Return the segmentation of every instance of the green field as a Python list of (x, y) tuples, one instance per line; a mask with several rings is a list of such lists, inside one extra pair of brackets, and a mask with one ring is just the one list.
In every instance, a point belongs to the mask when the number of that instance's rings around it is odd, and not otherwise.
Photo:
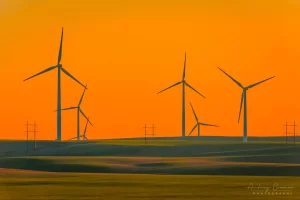
[[(30, 199), (34, 200), (41, 199), (55, 200), (60, 199), (146, 199), (231, 199), (235, 200), (246, 199), (295, 199), (300, 198), (300, 149), (298, 145), (286, 144), (274, 141), (258, 141), (245, 144), (240, 142), (218, 141), (154, 140), (149, 140), (146, 144), (141, 140), (105, 140), (101, 141), (68, 141), (64, 142), (48, 141), (38, 141), (37, 150), (33, 150), (33, 141), (28, 142), (28, 153), (26, 153), (27, 143), (23, 141), (0, 141), (0, 200), (4, 199), (15, 200)], [(254, 193), (247, 188), (252, 182), (254, 186), (269, 187), (270, 192)], [(277, 191), (272, 192), (272, 188), (275, 183), (287, 187), (293, 187), (289, 194)]]
[[(262, 141), (250, 142), (245, 144), (241, 142), (219, 141), (176, 140), (149, 140), (145, 145), (145, 142), (141, 140), (92, 140), (90, 141), (65, 141), (61, 142), (53, 141), (37, 141), (37, 149), (34, 151), (34, 141), (28, 141), (28, 155), (49, 156), (55, 156), (59, 155), (70, 156), (76, 155), (81, 156), (153, 156), (199, 156), (209, 153), (209, 154), (219, 152), (224, 153), (238, 151), (250, 151), (252, 152), (257, 149), (282, 148), (295, 145), (291, 144), (286, 144), (276, 141)], [(13, 156), (25, 156), (27, 153), (27, 145), (26, 141), (0, 141), (0, 157)]]
[(129, 157), (123, 156), (41, 156), (19, 157), (0, 158), (0, 168), (15, 169), (30, 170), (52, 172), (69, 172), (92, 173), (123, 173), (146, 174), (160, 174), (203, 175), (236, 175), (287, 176), (300, 176), (300, 158), (299, 153), (289, 154), (274, 154), (227, 156), (186, 157), (141, 157), (133, 156)]
[[(254, 142), (245, 144), (233, 142), (212, 142), (190, 141), (178, 141), (174, 140), (168, 141), (149, 141), (155, 145), (141, 145), (141, 141), (105, 140), (107, 141), (69, 142), (56, 143), (45, 141), (44, 143), (40, 142), (45, 147), (34, 151), (29, 151), (27, 157), (23, 148), (25, 143), (19, 142), (7, 146), (10, 148), (14, 147), (15, 151), (0, 158), (0, 168), (61, 172), (114, 173), (182, 174), (207, 175), (252, 175), (271, 176), (275, 175), (286, 176), (300, 176), (300, 159), (299, 146), (279, 144), (273, 142), (255, 143)], [(179, 143), (184, 145), (177, 145)]]
[[(249, 141), (248, 143), (244, 143), (241, 141), (211, 141), (191, 140), (159, 140), (150, 139), (146, 140), (99, 140), (95, 140), (91, 142), (96, 142), (97, 144), (101, 144), (122, 145), (130, 145), (137, 146), (142, 145), (163, 146), (168, 146), (189, 145), (201, 145), (206, 144), (213, 145), (228, 144), (226, 145), (237, 144), (251, 145), (256, 144), (284, 144), (284, 142), (280, 141)], [(295, 143), (300, 145), (300, 142)], [(291, 142), (288, 143), (292, 144)]]
[[(199, 176), (177, 175), (146, 175), (142, 174), (138, 175), (126, 174), (93, 174), (71, 173), (54, 173), (6, 171), (2, 170), (0, 177), (0, 200), (9, 200), (13, 199), (20, 200), (25, 200), (29, 199), (33, 200), (42, 199), (46, 200), (79, 199), (102, 199), (100, 200), (141, 199), (148, 200), (152, 199), (163, 200), (173, 199), (180, 200), (193, 199), (197, 200), (201, 199), (230, 200), (253, 199), (259, 200), (268, 199), (296, 199), (300, 197), (300, 178), (294, 177), (278, 177), (234, 176)], [(260, 184), (261, 187), (269, 187), (270, 194), (263, 189), (248, 189), (251, 183), (256, 187)], [(284, 193), (278, 190), (278, 187), (289, 187), (290, 191)], [(277, 191), (272, 190), (275, 183), (275, 188)]]

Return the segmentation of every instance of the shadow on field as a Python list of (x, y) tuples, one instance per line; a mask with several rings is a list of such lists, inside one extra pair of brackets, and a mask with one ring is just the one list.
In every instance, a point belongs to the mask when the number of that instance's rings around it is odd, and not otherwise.
[(85, 164), (81, 163), (77, 164), (69, 164), (57, 162), (53, 160), (41, 158), (9, 158), (5, 159), (0, 159), (0, 168), (8, 168), (15, 169), (30, 170), (54, 172), (73, 172), (96, 173), (125, 173), (148, 174), (174, 174), (197, 175), (245, 175), (268, 176), (300, 176), (300, 166), (296, 166), (266, 165), (241, 165), (238, 163), (230, 165), (222, 165), (221, 161), (219, 166), (215, 166), (184, 166), (178, 167), (172, 163), (166, 162), (161, 162), (138, 164), (129, 167), (119, 166), (111, 166), (103, 164), (93, 165)]
[(224, 159), (225, 161), (236, 162), (246, 162), (265, 163), (277, 163), (296, 164), (300, 164), (300, 154), (280, 154), (276, 155), (255, 155), (245, 156), (229, 157), (225, 157)]
[(107, 173), (112, 172), (110, 168), (109, 167), (101, 166), (93, 166), (77, 164), (71, 164), (57, 163), (53, 160), (48, 159), (30, 158), (10, 158), (6, 159), (1, 159), (0, 162), (0, 168), (10, 168), (14, 169), (33, 170), (39, 171), (58, 172), (103, 172)]
[(140, 167), (170, 167), (175, 166), (174, 164), (170, 163), (144, 163), (140, 164), (135, 164), (135, 166)]
[(30, 153), (30, 155), (35, 156), (136, 156), (159, 157), (183, 157), (226, 156), (252, 155), (255, 154), (288, 154), (292, 153), (297, 152), (296, 149), (299, 150), (299, 147), (294, 148), (293, 146), (280, 145), (276, 144), (220, 144), (214, 145), (208, 144), (196, 145), (174, 146), (151, 146), (151, 144), (144, 146), (137, 146), (115, 145), (106, 145), (100, 144), (91, 143), (87, 144), (82, 144), (66, 146), (58, 148), (42, 150)]

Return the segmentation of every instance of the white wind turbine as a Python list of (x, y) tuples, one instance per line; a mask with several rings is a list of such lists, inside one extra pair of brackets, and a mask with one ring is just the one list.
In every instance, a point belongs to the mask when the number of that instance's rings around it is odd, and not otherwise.
[(61, 71), (62, 71), (78, 83), (84, 87), (86, 87), (74, 77), (65, 69), (64, 69), (60, 63), (62, 55), (62, 51), (63, 35), (63, 27), (62, 29), (61, 38), (59, 51), (58, 56), (58, 60), (57, 65), (53, 66), (50, 67), (28, 78), (23, 81), (26, 81), (41, 74), (45, 73), (52, 70), (56, 68), (58, 69), (58, 76), (57, 95), (57, 135), (57, 140), (61, 141)]
[(167, 88), (164, 89), (157, 93), (158, 94), (164, 91), (180, 84), (182, 84), (182, 137), (185, 137), (185, 86), (187, 86), (203, 97), (206, 98), (203, 95), (196, 90), (190, 85), (185, 81), (185, 77), (186, 61), (186, 54), (185, 52), (184, 67), (182, 80), (172, 85)]
[[(84, 131), (85, 132), (81, 135), (79, 136), (81, 137), (85, 140), (89, 140), (88, 139), (86, 136), (86, 132), (88, 124), (89, 123), (93, 126), (89, 120), (89, 116), (87, 119), (86, 125)], [(79, 137), (73, 137), (75, 138), (71, 138), (70, 140), (77, 138)]]
[(195, 111), (194, 110), (193, 106), (192, 105), (190, 101), (190, 103), (191, 107), (193, 111), (193, 113), (197, 123), (196, 124), (191, 131), (189, 135), (190, 136), (192, 132), (193, 132), (196, 127), (198, 127), (198, 136), (200, 136), (200, 125), (207, 126), (209, 126), (220, 127), (216, 125), (203, 123), (198, 121), (198, 118)]
[(240, 87), (241, 87), (243, 91), (241, 96), (241, 100), (239, 113), (238, 122), (239, 123), (241, 111), (244, 102), (244, 123), (243, 132), (244, 136), (243, 138), (243, 142), (247, 142), (247, 94), (247, 90), (262, 83), (275, 77), (276, 76), (273, 76), (264, 80), (258, 82), (250, 85), (246, 87), (245, 87), (240, 83), (228, 74), (225, 71), (218, 67), (218, 68), (232, 80)]
[(88, 122), (92, 125), (91, 123), (84, 113), (81, 108), (81, 104), (84, 96), (87, 85), (86, 85), (82, 95), (79, 102), (77, 106), (70, 107), (62, 109), (63, 110), (68, 110), (77, 109), (77, 140), (80, 140), (80, 113), (86, 118)]

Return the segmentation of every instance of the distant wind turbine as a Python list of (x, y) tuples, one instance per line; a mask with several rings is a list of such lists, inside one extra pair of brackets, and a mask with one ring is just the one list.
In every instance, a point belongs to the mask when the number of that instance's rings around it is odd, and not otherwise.
[(180, 84), (182, 84), (182, 137), (185, 137), (185, 86), (187, 86), (203, 97), (205, 98), (205, 97), (190, 85), (185, 81), (185, 77), (186, 61), (186, 54), (185, 52), (184, 67), (182, 81), (178, 82), (173, 85), (169, 86), (169, 87), (164, 89), (157, 93), (158, 94), (164, 91)]
[(89, 119), (88, 117), (86, 124), (83, 135), (81, 136), (85, 139), (88, 140), (88, 138), (86, 136), (86, 132), (88, 124), (89, 123), (93, 126), (89, 120)]
[(264, 80), (258, 82), (250, 85), (246, 87), (245, 87), (240, 83), (228, 74), (225, 71), (218, 67), (221, 71), (237, 84), (240, 88), (241, 87), (243, 91), (241, 96), (241, 100), (239, 113), (238, 122), (239, 123), (241, 111), (243, 103), (244, 103), (244, 124), (243, 131), (244, 133), (243, 142), (247, 142), (247, 98), (246, 94), (247, 90), (262, 83), (275, 77), (276, 76), (273, 76)]
[[(77, 140), (80, 140), (80, 113), (89, 121), (88, 119), (82, 110), (80, 106), (81, 106), (82, 101), (86, 90), (87, 89), (87, 85), (86, 85), (82, 95), (78, 104), (76, 107), (70, 107), (62, 109), (63, 110), (68, 110), (77, 109)], [(90, 123), (91, 125), (91, 122)]]
[[(89, 116), (87, 119), (86, 125), (84, 131), (85, 132), (81, 135), (79, 136), (81, 137), (85, 140), (89, 140), (88, 139), (86, 136), (86, 132), (88, 123), (89, 123), (93, 126), (89, 120)], [(71, 138), (70, 140), (77, 138), (79, 137), (73, 137), (75, 138)]]
[(78, 83), (84, 87), (86, 87), (74, 77), (65, 69), (64, 69), (60, 63), (62, 55), (62, 51), (63, 35), (63, 27), (62, 30), (60, 45), (58, 56), (58, 60), (57, 65), (53, 66), (50, 67), (28, 78), (23, 81), (26, 81), (41, 74), (45, 73), (52, 70), (56, 68), (58, 69), (58, 79), (57, 96), (57, 136), (57, 140), (60, 141), (61, 139), (61, 71), (62, 71)]
[(200, 125), (207, 126), (209, 126), (220, 127), (216, 125), (203, 123), (198, 121), (198, 118), (191, 103), (190, 101), (190, 103), (191, 107), (193, 111), (193, 113), (197, 123), (196, 124), (191, 131), (189, 135), (190, 136), (192, 132), (193, 132), (196, 127), (198, 127), (198, 136), (200, 136)]

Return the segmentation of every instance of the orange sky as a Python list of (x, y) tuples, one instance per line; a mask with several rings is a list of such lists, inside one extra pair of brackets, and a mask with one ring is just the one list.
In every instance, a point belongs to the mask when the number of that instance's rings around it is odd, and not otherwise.
[[(87, 137), (92, 138), (138, 137), (143, 135), (142, 126), (155, 124), (157, 136), (181, 136), (181, 87), (177, 87), (158, 95), (155, 93), (182, 79), (184, 52), (187, 51), (187, 60), (186, 81), (208, 98), (203, 98), (187, 88), (186, 101), (186, 130), (188, 134), (196, 122), (188, 102), (192, 102), (201, 122), (219, 124), (220, 128), (202, 127), (202, 135), (222, 135), (241, 136), (243, 123), (237, 123), (241, 89), (220, 71), (216, 67), (221, 67), (244, 85), (251, 84), (274, 75), (275, 78), (248, 91), (248, 136), (278, 135), (283, 135), (285, 121), (300, 123), (299, 114), (300, 108), (299, 104), (300, 40), (300, 0), (257, 0), (253, 1), (227, 0), (168, 0), (161, 2), (161, 0), (113, 0), (109, 1), (87, 0), (83, 1), (59, 0), (44, 1), (36, 0), (0, 0), (0, 55), (1, 61), (0, 74), (1, 94), (0, 139), (25, 139), (25, 123), (36, 121), (39, 127), (37, 139), (56, 139), (56, 116), (57, 82), (57, 70), (49, 72), (24, 83), (24, 79), (46, 68), (56, 64), (62, 25), (65, 29), (62, 62), (64, 68), (89, 87), (82, 104), (82, 109), (89, 117), (95, 127), (88, 126)], [(76, 106), (83, 91), (82, 87), (62, 73), (62, 107)], [(62, 112), (62, 138), (67, 139), (76, 135), (76, 110)], [(82, 116), (82, 130), (85, 123)]]

